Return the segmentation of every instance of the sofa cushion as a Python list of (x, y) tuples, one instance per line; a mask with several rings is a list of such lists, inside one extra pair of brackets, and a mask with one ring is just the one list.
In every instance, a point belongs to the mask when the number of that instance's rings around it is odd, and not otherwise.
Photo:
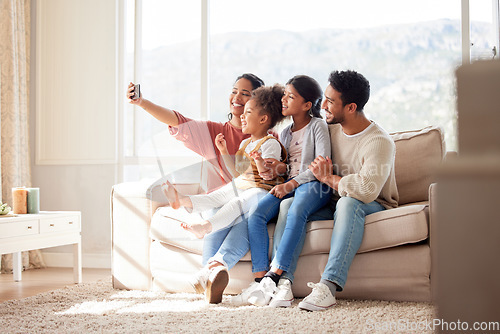
[(372, 214), (366, 217), (364, 239), (357, 253), (362, 253), (407, 244), (416, 243), (427, 239), (429, 234), (428, 223), (428, 205), (410, 205), (382, 211)]
[(181, 226), (181, 221), (189, 223), (197, 223), (203, 221), (203, 217), (199, 214), (189, 213), (184, 209), (175, 210), (170, 207), (160, 207), (154, 214), (151, 221), (150, 235), (151, 239), (160, 241), (173, 246), (198, 254), (202, 254), (203, 243), (203, 239), (198, 239), (191, 233), (185, 230)]
[(395, 142), (396, 146), (395, 171), (396, 181), (399, 194), (399, 205), (428, 200), (428, 190), (431, 183), (435, 182), (435, 175), (436, 171), (443, 159), (445, 152), (445, 145), (443, 133), (441, 128), (429, 126), (420, 130), (392, 133), (391, 136)]
[[(202, 214), (190, 213), (183, 209), (175, 210), (170, 207), (160, 207), (155, 213), (151, 221), (150, 238), (161, 242), (187, 251), (193, 253), (201, 255), (203, 250), (203, 239), (196, 239), (193, 234), (183, 229), (180, 225), (181, 221), (189, 223), (197, 223), (203, 220)], [(274, 230), (275, 224), (271, 223), (268, 226), (268, 233), (270, 237), (270, 245), (269, 254), (271, 255)], [(251, 261), (250, 253), (247, 253), (242, 259), (242, 261)]]
[[(414, 243), (427, 239), (428, 235), (428, 209), (427, 205), (410, 205), (382, 211), (367, 216), (365, 222), (365, 230), (362, 243), (357, 253), (363, 253), (386, 248), (407, 244)], [(301, 255), (308, 255), (324, 253), (329, 253), (333, 221), (331, 220), (323, 221), (312, 221), (307, 224), (307, 237)]]
[[(367, 216), (365, 222), (365, 230), (362, 243), (357, 253), (363, 253), (381, 249), (419, 242), (428, 238), (428, 204), (418, 204), (399, 207), (378, 212)], [(150, 235), (153, 240), (157, 240), (195, 254), (202, 254), (203, 240), (194, 238), (192, 234), (182, 229), (178, 220), (189, 222), (198, 222), (203, 218), (199, 215), (189, 214), (184, 210), (176, 210), (166, 207), (158, 210), (153, 216)], [(311, 221), (307, 225), (307, 237), (301, 255), (308, 255), (329, 253), (333, 224), (332, 220)], [(272, 238), (274, 231), (274, 224), (269, 224), (268, 229), (270, 237), (270, 252), (272, 245)], [(250, 254), (246, 254), (240, 261), (251, 261)]]

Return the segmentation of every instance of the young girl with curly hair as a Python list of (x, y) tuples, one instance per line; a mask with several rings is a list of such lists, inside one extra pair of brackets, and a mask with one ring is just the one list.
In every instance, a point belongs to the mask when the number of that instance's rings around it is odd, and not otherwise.
[(182, 227), (193, 234), (198, 238), (202, 238), (207, 234), (227, 227), (240, 216), (249, 212), (250, 208), (256, 206), (259, 199), (275, 186), (284, 182), (283, 177), (279, 176), (271, 180), (265, 180), (258, 174), (268, 170), (264, 165), (264, 159), (271, 158), (282, 161), (286, 161), (286, 152), (278, 140), (267, 132), (283, 120), (281, 100), (283, 88), (280, 84), (269, 87), (263, 86), (253, 91), (250, 100), (246, 103), (244, 112), (241, 117), (242, 132), (251, 136), (242, 141), (234, 159), (230, 156), (223, 133), (216, 135), (215, 144), (221, 154), (228, 169), (235, 178), (232, 183), (228, 184), (223, 187), (208, 194), (185, 196), (179, 194), (171, 184), (167, 183), (168, 187), (165, 192), (172, 208), (176, 209), (183, 207), (192, 212), (198, 212), (221, 207), (215, 215), (202, 222), (192, 224), (182, 223)]

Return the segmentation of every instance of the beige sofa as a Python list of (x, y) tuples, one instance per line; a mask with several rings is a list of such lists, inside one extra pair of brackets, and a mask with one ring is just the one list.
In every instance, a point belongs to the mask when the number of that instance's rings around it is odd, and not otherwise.
[[(363, 241), (350, 269), (344, 292), (337, 294), (341, 298), (368, 299), (408, 301), (431, 301), (431, 226), (432, 194), (429, 195), (435, 172), (445, 157), (445, 148), (442, 130), (436, 127), (428, 127), (420, 130), (391, 134), (396, 144), (396, 156), (395, 169), (400, 199), (400, 207), (367, 216)], [(151, 219), (157, 207), (165, 205), (158, 195), (158, 185), (139, 183), (123, 183), (113, 186), (111, 196), (112, 251), (112, 265), (113, 287), (120, 289), (158, 289), (174, 292), (194, 292), (188, 282), (189, 277), (201, 268), (202, 241), (192, 239), (190, 234), (181, 229), (178, 222), (173, 219)], [(306, 241), (298, 262), (293, 289), (295, 297), (304, 297), (311, 291), (306, 282), (319, 280), (328, 258), (333, 220), (308, 222)], [(250, 257), (248, 253), (230, 272), (230, 282), (224, 293), (237, 294), (252, 281)], [(180, 192), (197, 193), (202, 188), (200, 184), (179, 185)], [(272, 238), (274, 226), (269, 224), (269, 233)]]

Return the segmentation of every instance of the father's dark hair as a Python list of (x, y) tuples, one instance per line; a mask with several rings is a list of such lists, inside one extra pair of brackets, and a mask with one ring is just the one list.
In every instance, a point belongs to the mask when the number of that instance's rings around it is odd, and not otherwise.
[(344, 106), (351, 103), (355, 103), (357, 106), (357, 111), (362, 112), (365, 105), (369, 99), (370, 95), (370, 85), (368, 80), (363, 75), (351, 70), (345, 71), (332, 71), (329, 77), (329, 84), (337, 91), (341, 94), (341, 98)]

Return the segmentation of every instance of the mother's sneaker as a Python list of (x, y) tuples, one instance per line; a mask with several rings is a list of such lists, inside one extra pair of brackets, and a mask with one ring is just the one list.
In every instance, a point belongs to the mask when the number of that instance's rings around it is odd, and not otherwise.
[(205, 292), (210, 272), (210, 270), (207, 265), (206, 265), (193, 276), (189, 281), (189, 282), (193, 288), (198, 294), (202, 294)]
[(228, 284), (229, 280), (229, 275), (227, 269), (223, 266), (216, 266), (210, 270), (208, 278), (205, 292), (205, 296), (208, 303), (215, 304), (220, 303), (222, 300), (224, 290)]

